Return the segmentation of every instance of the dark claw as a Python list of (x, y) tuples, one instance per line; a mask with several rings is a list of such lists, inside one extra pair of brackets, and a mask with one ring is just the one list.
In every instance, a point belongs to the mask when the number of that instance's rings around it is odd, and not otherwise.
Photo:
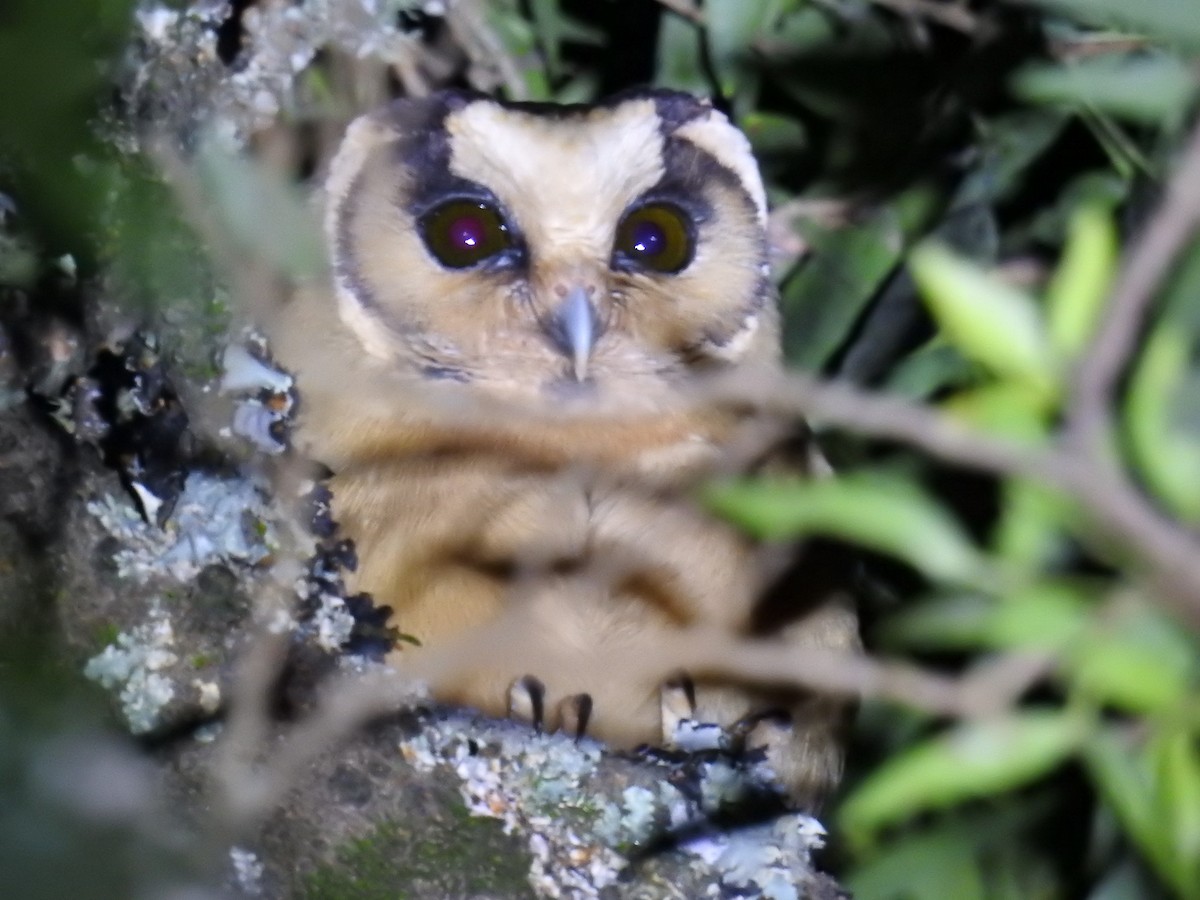
[(528, 675), (514, 681), (509, 687), (507, 701), (509, 717), (521, 720), (529, 724), (538, 732), (542, 731), (544, 720), (544, 706), (545, 688), (543, 683), (534, 676)]
[(663, 683), (660, 692), (660, 699), (662, 742), (665, 747), (673, 747), (679, 727), (681, 722), (695, 718), (695, 690), (693, 682), (686, 674), (682, 672)]
[(558, 706), (560, 729), (569, 734), (577, 741), (584, 736), (593, 708), (593, 700), (587, 692), (566, 697)]

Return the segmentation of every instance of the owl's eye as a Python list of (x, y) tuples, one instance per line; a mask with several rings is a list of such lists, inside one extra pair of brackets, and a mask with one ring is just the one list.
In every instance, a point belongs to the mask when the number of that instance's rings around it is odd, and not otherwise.
[(437, 207), (422, 217), (420, 223), (422, 235), (429, 250), (442, 264), (450, 268), (464, 268), (474, 265), (511, 247), (512, 243), (507, 226), (497, 210), (491, 205), (473, 200), (458, 199), (450, 201)]
[(662, 273), (673, 274), (682, 270), (691, 262), (694, 252), (691, 220), (680, 208), (669, 204), (653, 203), (635, 209), (626, 215), (618, 228), (615, 249), (617, 260)]

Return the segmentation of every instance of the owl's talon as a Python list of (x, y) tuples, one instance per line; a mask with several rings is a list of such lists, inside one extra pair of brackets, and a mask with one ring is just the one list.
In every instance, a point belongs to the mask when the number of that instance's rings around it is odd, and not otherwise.
[(528, 723), (536, 731), (541, 732), (544, 722), (544, 709), (545, 685), (534, 676), (528, 675), (513, 681), (508, 688), (507, 697), (508, 717)]
[(673, 748), (682, 722), (693, 719), (695, 715), (695, 687), (689, 676), (682, 672), (663, 683), (660, 692), (660, 699), (662, 742), (664, 747)]
[(593, 701), (589, 693), (581, 693), (563, 698), (558, 707), (558, 719), (560, 730), (570, 735), (577, 741), (584, 736), (593, 708)]

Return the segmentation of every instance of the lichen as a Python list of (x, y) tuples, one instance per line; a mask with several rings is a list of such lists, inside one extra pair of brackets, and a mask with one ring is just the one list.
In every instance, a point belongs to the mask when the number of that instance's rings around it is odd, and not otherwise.
[(264, 872), (264, 866), (259, 860), (256, 854), (251, 851), (235, 846), (230, 849), (229, 854), (236, 882), (243, 894), (250, 896), (259, 896), (263, 894), (262, 880)]
[(171, 517), (162, 528), (147, 523), (129, 503), (110, 495), (88, 502), (87, 509), (120, 544), (113, 557), (120, 575), (141, 582), (165, 573), (180, 581), (189, 581), (209, 564), (234, 562), (254, 564), (267, 557), (275, 540), (270, 524), (271, 512), (261, 492), (246, 478), (220, 478), (200, 471), (188, 474), (184, 490)]
[(332, 652), (336, 652), (349, 641), (355, 625), (355, 618), (347, 612), (344, 598), (327, 595), (323, 595), (320, 600), (320, 604), (313, 617), (314, 635), (318, 645)]
[(596, 823), (596, 833), (611, 844), (623, 848), (632, 848), (650, 840), (656, 831), (662, 829), (661, 814), (664, 807), (664, 795), (675, 790), (668, 785), (662, 785), (658, 795), (646, 788), (635, 785), (625, 789), (622, 794), (622, 804), (605, 807)]
[(117, 635), (116, 640), (87, 662), (83, 674), (108, 689), (120, 688), (118, 696), (122, 712), (132, 733), (141, 735), (157, 728), (161, 711), (174, 697), (174, 683), (161, 672), (179, 661), (173, 649), (175, 641), (174, 631), (168, 618), (157, 604), (152, 609), (149, 621)]
[(737, 896), (795, 900), (811, 871), (810, 851), (822, 845), (823, 827), (809, 815), (790, 813), (732, 829), (722, 828), (713, 818), (740, 802), (764, 795), (765, 766), (753, 760), (740, 761), (711, 753), (680, 763), (670, 763), (672, 780), (688, 785), (685, 791), (661, 777), (621, 788), (619, 799), (606, 800), (597, 777), (603, 751), (597, 742), (533, 733), (523, 725), (447, 711), (439, 714), (420, 734), (401, 743), (403, 758), (420, 769), (446, 767), (458, 774), (463, 800), (471, 814), (501, 819), (506, 831), (525, 836), (532, 859), (528, 882), (540, 896), (594, 898), (615, 882), (633, 854), (660, 843), (671, 844), (708, 872), (714, 887)]
[[(277, 456), (287, 450), (291, 422), (290, 418), (295, 406), (294, 381), (290, 375), (274, 367), (266, 360), (259, 358), (237, 342), (228, 344), (222, 356), (222, 377), (219, 386), (221, 393), (237, 395), (231, 425), (221, 430), (223, 436), (239, 435), (259, 451)], [(265, 347), (265, 340), (254, 334), (251, 339), (258, 346)]]
[(206, 713), (214, 713), (221, 707), (221, 694), (220, 685), (214, 681), (206, 681), (202, 679), (192, 679), (191, 686), (197, 691), (197, 706)]
[(526, 836), (532, 860), (527, 878), (539, 896), (592, 898), (616, 880), (627, 861), (586, 828), (583, 816), (570, 816), (574, 805), (576, 813), (591, 811), (573, 803), (586, 776), (594, 772), (601, 748), (595, 741), (572, 742), (558, 736), (534, 734), (520, 725), (493, 722), (486, 728), (486, 744), (479, 739), (485, 730), (468, 714), (449, 713), (400, 746), (405, 759), (420, 768), (451, 766), (461, 779), (460, 792), (470, 813), (502, 820), (506, 832)]
[[(180, 14), (154, 2), (142, 5), (137, 22), (150, 64), (137, 71), (132, 90), (136, 91), (162, 78), (170, 83), (169, 71), (194, 69), (195, 80), (211, 79), (209, 101), (213, 114), (210, 118), (222, 129), (222, 136), (238, 142), (274, 123), (281, 111), (296, 111), (301, 105), (304, 80), (300, 77), (321, 50), (331, 47), (357, 58), (374, 58), (390, 65), (412, 58), (417, 37), (397, 26), (399, 11), (423, 9), (428, 16), (443, 14), (443, 4), (405, 0), (310, 0), (303, 4), (256, 4), (242, 12), (243, 42), (235, 70), (218, 79), (208, 74), (219, 66), (215, 32), (228, 15), (228, 5), (218, 0), (208, 0)], [(196, 30), (197, 34), (187, 43), (194, 48), (194, 59), (177, 59), (180, 31)]]

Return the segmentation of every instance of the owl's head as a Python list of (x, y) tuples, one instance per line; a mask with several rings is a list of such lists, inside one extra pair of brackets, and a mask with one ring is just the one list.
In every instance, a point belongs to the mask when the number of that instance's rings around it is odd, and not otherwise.
[(746, 138), (706, 102), (678, 92), (640, 90), (588, 107), (514, 104), (460, 91), (402, 100), (353, 122), (333, 163), (326, 186), (326, 229), (331, 250), (339, 315), (370, 355), (427, 380), (464, 383), (499, 397), (570, 403), (603, 396), (650, 410), (687, 374), (753, 359), (775, 360), (778, 329), (766, 259), (764, 190)]

